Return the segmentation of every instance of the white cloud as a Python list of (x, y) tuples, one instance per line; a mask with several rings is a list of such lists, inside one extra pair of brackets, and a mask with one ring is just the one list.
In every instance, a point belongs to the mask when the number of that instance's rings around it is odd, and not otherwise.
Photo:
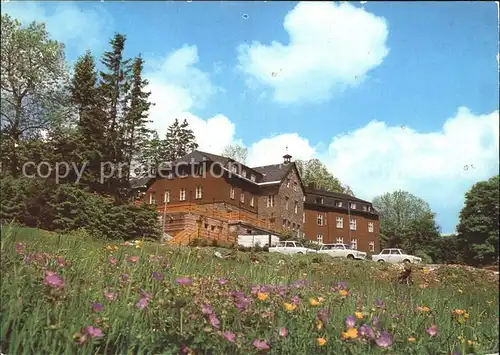
[(336, 4), (332, 2), (301, 2), (285, 16), (283, 25), (290, 38), (289, 45), (273, 41), (269, 46), (255, 41), (251, 45), (243, 44), (238, 47), (239, 68), (247, 75), (247, 83), (251, 88), (260, 87), (272, 89), (274, 101), (285, 103), (319, 102), (330, 98), (335, 92), (360, 83), (369, 71), (380, 65), (389, 52), (386, 46), (388, 27), (384, 18), (373, 15), (365, 10), (346, 3)]
[(25, 25), (34, 21), (46, 23), (46, 27), (52, 38), (62, 42), (67, 46), (72, 46), (83, 51), (87, 49), (97, 49), (106, 44), (107, 40), (105, 33), (109, 32), (113, 23), (113, 19), (103, 7), (93, 6), (92, 9), (84, 10), (74, 3), (70, 2), (63, 2), (57, 3), (52, 11), (48, 11), (48, 7), (36, 2), (10, 2), (2, 4), (2, 11), (7, 13), (18, 20)]
[[(200, 118), (191, 112), (194, 108), (203, 108), (212, 96), (220, 90), (211, 81), (210, 75), (198, 69), (196, 65), (199, 61), (197, 46), (185, 46), (169, 54), (163, 60), (155, 60), (145, 75), (150, 83), (147, 90), (151, 92), (150, 101), (156, 104), (151, 108), (149, 117), (152, 121), (151, 128), (156, 129), (161, 137), (165, 135), (168, 127), (176, 118), (180, 121), (187, 120), (197, 138), (199, 149), (214, 153), (221, 153), (224, 147), (234, 141), (235, 126), (225, 115), (219, 114), (207, 119)], [(145, 63), (152, 63), (148, 59)]]
[(408, 127), (389, 126), (383, 122), (373, 121), (358, 130), (334, 137), (327, 151), (320, 151), (306, 140), (295, 134), (288, 134), (262, 140), (252, 145), (249, 156), (252, 164), (269, 164), (280, 162), (286, 145), (288, 145), (290, 153), (296, 159), (304, 159), (313, 155), (321, 159), (335, 176), (352, 188), (357, 197), (369, 200), (378, 195), (400, 189), (408, 191), (428, 201), (437, 215), (438, 221), (443, 224), (444, 232), (452, 232), (464, 201), (464, 195), (472, 185), (478, 181), (487, 179), (499, 172), (499, 111), (480, 115), (473, 114), (467, 107), (460, 107), (454, 116), (448, 119), (444, 124), (441, 131), (426, 133), (418, 132)]
[(291, 134), (283, 134), (268, 138), (263, 139), (249, 146), (248, 161), (249, 166), (259, 166), (275, 164), (279, 163), (283, 161), (283, 157), (287, 152), (286, 148), (288, 147), (288, 153), (293, 156), (294, 159), (311, 159), (315, 153), (315, 149), (310, 144), (308, 140), (301, 137), (296, 133)]

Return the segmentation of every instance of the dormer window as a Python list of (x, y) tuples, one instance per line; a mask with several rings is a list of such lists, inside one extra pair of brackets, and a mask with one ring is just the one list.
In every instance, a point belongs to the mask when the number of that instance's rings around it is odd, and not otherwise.
[(342, 205), (342, 201), (336, 201), (335, 204), (336, 207), (342, 207), (343, 203)]
[(351, 203), (350, 206), (351, 209), (356, 209), (356, 204), (355, 203)]
[(247, 177), (247, 173), (246, 170), (242, 170), (242, 175), (245, 179)]
[(255, 182), (256, 180), (256, 176), (253, 174), (251, 174), (250, 179), (251, 181)]
[(319, 197), (316, 198), (316, 203), (319, 204), (323, 204), (324, 200), (323, 202), (323, 198)]
[(231, 167), (231, 171), (236, 174), (237, 172), (237, 167), (238, 166), (234, 165)]

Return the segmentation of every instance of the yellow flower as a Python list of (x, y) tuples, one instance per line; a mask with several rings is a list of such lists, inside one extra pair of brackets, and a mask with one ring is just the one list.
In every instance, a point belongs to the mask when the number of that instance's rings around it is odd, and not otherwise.
[(343, 296), (344, 297), (349, 295), (349, 292), (347, 290), (343, 289), (339, 291), (340, 296)]
[(408, 340), (410, 342), (415, 342), (416, 340), (417, 339), (413, 337), (409, 337)]
[(327, 340), (324, 338), (317, 338), (317, 342), (319, 346), (322, 346), (326, 344)]
[(284, 303), (284, 308), (285, 306), (286, 311), (291, 311), (295, 310), (297, 306), (295, 305), (297, 304), (288, 303)]
[(309, 302), (311, 306), (317, 306), (321, 304), (322, 303), (317, 300), (311, 297), (310, 299), (309, 297)]
[(356, 339), (358, 335), (358, 330), (355, 328), (351, 328), (344, 332), (342, 333), (341, 338), (344, 339)]
[(470, 317), (468, 313), (465, 313), (464, 316), (465, 319), (468, 319)]
[(362, 312), (354, 312), (354, 316), (355, 315), (357, 319), (363, 319), (364, 315)]
[(457, 309), (455, 309), (452, 313), (455, 315), (463, 315), (465, 312), (465, 310)]
[(473, 341), (469, 340), (468, 341), (468, 345), (473, 345)]
[(425, 306), (420, 306), (416, 308), (417, 311), (424, 312), (429, 312), (430, 310), (430, 308)]
[(268, 294), (266, 293), (262, 293), (260, 291), (257, 295), (258, 299), (262, 301), (264, 301), (268, 299)]
[(321, 330), (323, 327), (323, 322), (321, 320), (317, 320), (316, 322), (316, 326), (317, 330)]
[(423, 270), (424, 275), (425, 274), (429, 273), (429, 269), (425, 268)]

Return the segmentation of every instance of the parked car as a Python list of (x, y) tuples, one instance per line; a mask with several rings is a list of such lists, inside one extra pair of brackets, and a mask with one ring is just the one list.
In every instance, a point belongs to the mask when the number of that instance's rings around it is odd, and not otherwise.
[(378, 262), (398, 263), (402, 262), (409, 263), (421, 263), (422, 259), (418, 257), (411, 255), (406, 254), (403, 250), (394, 248), (387, 248), (389, 249), (384, 249), (378, 254), (372, 256), (372, 260)]
[(323, 244), (317, 252), (318, 253), (330, 255), (330, 256), (351, 259), (359, 259), (357, 260), (365, 259), (368, 253), (363, 252), (353, 249), (351, 245), (339, 243), (333, 244)]
[(304, 247), (302, 243), (295, 241), (280, 241), (276, 246), (270, 247), (269, 248), (269, 252), (275, 252), (285, 254), (299, 254), (313, 253), (317, 252), (313, 249), (311, 249)]

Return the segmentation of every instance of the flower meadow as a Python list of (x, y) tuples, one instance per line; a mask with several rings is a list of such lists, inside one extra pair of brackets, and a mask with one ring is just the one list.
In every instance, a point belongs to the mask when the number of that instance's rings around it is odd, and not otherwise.
[[(1, 351), (5, 354), (360, 354), (486, 354), (498, 351), (498, 276), (487, 271), (454, 266), (429, 267), (413, 265), (413, 285), (397, 283), (399, 266), (383, 265), (369, 261), (336, 260), (317, 255), (287, 256), (266, 253), (232, 252), (228, 258), (216, 258), (214, 248), (169, 247), (154, 242), (112, 243), (95, 240), (81, 231), (70, 235), (59, 235), (32, 229), (4, 226), (2, 230), (1, 261)], [(230, 250), (220, 249), (220, 254), (227, 255)]]

